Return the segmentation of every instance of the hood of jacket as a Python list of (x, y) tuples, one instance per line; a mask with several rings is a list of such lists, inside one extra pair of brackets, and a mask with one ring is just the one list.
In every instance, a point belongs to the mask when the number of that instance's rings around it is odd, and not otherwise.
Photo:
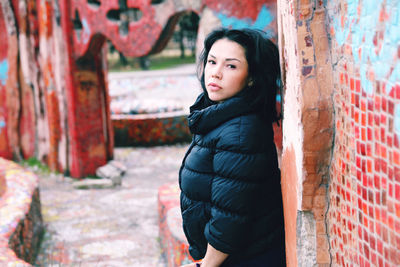
[(223, 123), (235, 117), (256, 111), (244, 100), (244, 98), (239, 96), (235, 96), (226, 100), (222, 102), (210, 105), (207, 105), (206, 97), (203, 91), (198, 97), (195, 102), (190, 108), (190, 114), (188, 117), (188, 123), (191, 133), (196, 134), (205, 134), (214, 129)]

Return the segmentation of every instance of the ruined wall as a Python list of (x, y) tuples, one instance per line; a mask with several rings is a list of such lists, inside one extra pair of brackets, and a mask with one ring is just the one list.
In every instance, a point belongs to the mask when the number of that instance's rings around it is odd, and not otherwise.
[(400, 266), (400, 171), (398, 115), (398, 108), (400, 93), (399, 35), (400, 29), (400, 1), (355, 1), (339, 0), (331, 1), (297, 0), (295, 1), (278, 1), (278, 24), (285, 81), (283, 133), (282, 177), (284, 197), (288, 266)]
[(332, 261), (335, 266), (400, 266), (400, 148), (399, 144), (400, 122), (400, 1), (369, 0), (359, 1), (335, 0), (328, 3), (329, 17), (328, 23), (331, 35), (331, 48), (333, 68), (335, 119), (335, 137), (329, 194), (330, 204), (328, 216)]
[[(35, 157), (46, 162), (54, 170), (63, 170), (68, 169), (66, 159), (65, 129), (59, 129), (66, 126), (58, 121), (65, 115), (60, 107), (59, 99), (63, 99), (63, 95), (57, 96), (56, 90), (64, 91), (61, 82), (57, 83), (54, 81), (55, 77), (63, 75), (62, 71), (56, 73), (62, 66), (61, 56), (55, 51), (58, 47), (54, 44), (57, 33), (59, 34), (61, 29), (54, 24), (56, 19), (52, 15), (53, 6), (47, 1), (14, 1), (1, 1), (2, 12), (0, 16), (0, 24), (5, 23), (7, 31), (0, 30), (0, 38), (5, 39), (0, 44), (0, 50), (9, 56), (2, 62), (4, 67), (0, 69), (0, 75), (3, 79), (5, 86), (1, 91), (5, 96), (1, 101), (1, 108), (0, 117), (6, 118), (2, 123), (4, 130), (1, 134), (7, 133), (7, 138), (0, 142), (0, 156), (10, 159), (18, 159)], [(65, 149), (59, 153), (59, 145)]]

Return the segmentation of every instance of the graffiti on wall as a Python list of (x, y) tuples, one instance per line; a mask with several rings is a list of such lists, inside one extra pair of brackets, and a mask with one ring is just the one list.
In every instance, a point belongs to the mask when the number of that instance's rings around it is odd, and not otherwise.
[(336, 122), (335, 148), (330, 191), (331, 204), (329, 214), (331, 229), (331, 252), (335, 263), (344, 266), (348, 264), (357, 264), (361, 266), (398, 266), (400, 262), (400, 103), (400, 55), (399, 51), (400, 31), (400, 1), (367, 0), (365, 1), (333, 1), (328, 4), (330, 12), (333, 55), (337, 62), (334, 66), (334, 74), (336, 78), (335, 98)]
[(241, 1), (243, 2), (235, 1), (215, 1), (205, 0), (204, 2), (215, 12), (223, 27), (237, 29), (249, 27), (266, 31), (270, 37), (275, 38), (277, 34), (276, 7), (276, 1)]
[[(382, 0), (370, 0), (368, 1), (347, 1), (343, 11), (341, 11), (341, 16), (333, 20), (333, 29), (335, 38), (339, 46), (350, 45), (352, 52), (354, 63), (360, 66), (361, 85), (363, 90), (368, 94), (372, 94), (374, 89), (373, 80), (388, 80), (388, 85), (386, 88), (386, 93), (390, 93), (394, 86), (400, 79), (400, 61), (398, 58), (399, 51), (396, 45), (400, 40), (400, 2), (393, 0), (384, 1)], [(384, 29), (378, 26), (384, 22)], [(370, 32), (372, 28), (375, 32)], [(384, 2), (386, 3), (383, 7)]]
[(0, 83), (4, 86), (6, 85), (6, 81), (8, 76), (8, 62), (6, 59), (2, 61), (0, 61)]
[(238, 29), (243, 28), (250, 27), (263, 30), (267, 28), (275, 19), (274, 15), (271, 12), (266, 6), (267, 5), (263, 5), (255, 21), (249, 18), (239, 18), (232, 16), (228, 16), (222, 13), (218, 13), (218, 15), (217, 15), (221, 22), (223, 27)]

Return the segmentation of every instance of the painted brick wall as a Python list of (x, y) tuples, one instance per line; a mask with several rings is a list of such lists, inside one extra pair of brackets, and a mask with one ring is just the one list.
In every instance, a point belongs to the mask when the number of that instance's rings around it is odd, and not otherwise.
[(333, 264), (337, 266), (400, 266), (400, 126), (400, 1), (367, 0), (361, 1), (336, 0), (328, 2), (329, 17), (328, 24), (331, 35), (332, 58), (333, 62), (335, 121), (335, 135), (329, 192), (330, 206), (328, 215), (331, 252)]
[(400, 65), (399, 60), (400, 1), (379, 1), (367, 0), (361, 1), (339, 0), (328, 1), (296, 0), (278, 2), (278, 22), (285, 86), (283, 133), (282, 176), (285, 214), (288, 266), (400, 266), (400, 147), (399, 143)]

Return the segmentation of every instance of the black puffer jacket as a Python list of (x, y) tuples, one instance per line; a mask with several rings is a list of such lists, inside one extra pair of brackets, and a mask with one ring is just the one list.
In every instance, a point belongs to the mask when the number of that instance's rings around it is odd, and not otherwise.
[(233, 261), (243, 258), (249, 258), (262, 253), (273, 247), (280, 246), (284, 241), (284, 232), (280, 178), (276, 150), (273, 140), (273, 134), (272, 125), (263, 121), (256, 111), (251, 109), (247, 103), (240, 97), (233, 97), (221, 103), (207, 106), (205, 100), (204, 94), (201, 94), (191, 108), (189, 118), (189, 128), (194, 135), (193, 140), (185, 156), (180, 171), (179, 180), (181, 191), (181, 207), (184, 231), (190, 245), (190, 253), (194, 259), (200, 259), (204, 257), (208, 243), (218, 250), (230, 254), (228, 259)]

